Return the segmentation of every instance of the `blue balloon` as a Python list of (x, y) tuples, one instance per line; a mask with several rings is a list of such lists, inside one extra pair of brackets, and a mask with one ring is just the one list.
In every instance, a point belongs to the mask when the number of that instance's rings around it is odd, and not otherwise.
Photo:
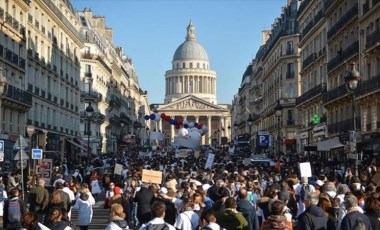
[(150, 116), (149, 115), (145, 115), (144, 118), (145, 120), (149, 120), (150, 118)]
[(188, 124), (184, 124), (184, 126), (183, 124), (184, 128), (188, 129), (187, 128), (189, 127)]
[(198, 127), (198, 123), (194, 123), (194, 127), (198, 128), (196, 127)]
[(156, 117), (155, 114), (151, 114), (150, 117), (151, 120), (155, 120)]
[(170, 122), (169, 123), (173, 125), (177, 125), (175, 124), (177, 123), (175, 119), (170, 119)]

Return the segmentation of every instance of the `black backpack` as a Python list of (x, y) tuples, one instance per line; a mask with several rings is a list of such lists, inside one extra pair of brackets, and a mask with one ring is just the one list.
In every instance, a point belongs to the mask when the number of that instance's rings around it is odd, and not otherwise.
[(307, 197), (307, 195), (311, 192), (310, 185), (308, 184), (303, 184), (301, 190), (300, 198), (303, 203), (304, 201)]
[(170, 229), (168, 225), (165, 223), (161, 224), (147, 224), (145, 229), (148, 230), (168, 230)]

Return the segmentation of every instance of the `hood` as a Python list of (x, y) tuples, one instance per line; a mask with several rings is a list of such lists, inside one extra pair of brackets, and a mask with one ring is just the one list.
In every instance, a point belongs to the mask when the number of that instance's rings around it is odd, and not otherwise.
[(112, 220), (112, 222), (113, 222), (121, 228), (123, 228), (123, 229), (127, 227), (128, 225), (127, 221), (123, 220)]
[(281, 215), (272, 215), (268, 217), (268, 221), (271, 228), (272, 229), (285, 229), (286, 227), (285, 220), (286, 222), (286, 217)]

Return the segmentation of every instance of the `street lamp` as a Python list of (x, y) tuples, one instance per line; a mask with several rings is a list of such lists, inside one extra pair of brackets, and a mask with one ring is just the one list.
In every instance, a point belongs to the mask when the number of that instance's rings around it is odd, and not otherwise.
[(3, 123), (2, 114), (3, 114), (2, 109), (2, 96), (6, 93), (7, 85), (7, 80), (5, 76), (3, 74), (3, 70), (0, 66), (0, 134), (2, 131), (2, 127)]
[(252, 135), (251, 131), (252, 129), (253, 119), (250, 113), (249, 116), (247, 120), (247, 123), (249, 127), (249, 145), (250, 151), (252, 150), (251, 139), (252, 139)]
[(30, 175), (33, 170), (34, 173), (35, 169), (35, 163), (34, 165), (35, 161), (32, 158), (32, 137), (35, 131), (35, 127), (32, 125), (28, 125), (26, 129), (29, 139), (29, 169), (28, 171)]
[(239, 126), (236, 120), (235, 121), (233, 127), (234, 125), (234, 137), (236, 140), (237, 134), (237, 130)]
[(125, 125), (123, 121), (120, 122), (121, 127), (120, 134), (120, 140), (124, 139), (123, 138), (123, 130)]
[[(354, 62), (350, 64), (351, 67), (349, 71), (347, 71), (345, 78), (344, 78), (347, 90), (352, 94), (352, 126), (353, 130), (352, 134), (352, 138), (350, 138), (350, 152), (353, 154), (357, 153), (356, 152), (356, 125), (355, 104), (355, 91), (361, 78), (360, 76), (360, 72), (356, 69), (356, 63)], [(356, 160), (355, 168), (355, 172), (356, 176), (358, 174), (357, 165), (357, 159)], [(345, 161), (346, 165), (347, 163), (347, 158)], [(345, 167), (345, 171), (346, 169), (348, 167)]]
[(93, 107), (91, 106), (91, 102), (89, 102), (88, 107), (87, 105), (85, 112), (86, 110), (86, 115), (88, 119), (88, 124), (87, 133), (88, 137), (87, 144), (88, 145), (87, 148), (88, 148), (87, 151), (88, 168), (90, 165), (90, 142), (91, 126), (90, 128), (91, 123), (91, 119), (93, 115), (94, 111)]
[(279, 100), (277, 100), (277, 103), (275, 107), (274, 108), (275, 114), (277, 118), (277, 124), (278, 122), (277, 128), (278, 126), (277, 135), (277, 150), (279, 154), (280, 150), (280, 125), (281, 119), (283, 108), (281, 105)]
[(232, 144), (232, 138), (231, 125), (229, 124), (227, 128), (230, 135), (230, 141)]

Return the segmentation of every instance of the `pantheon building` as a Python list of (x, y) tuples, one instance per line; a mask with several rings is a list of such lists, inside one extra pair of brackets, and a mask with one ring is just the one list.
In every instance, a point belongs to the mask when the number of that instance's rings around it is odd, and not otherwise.
[[(211, 69), (208, 54), (201, 44), (197, 42), (195, 28), (191, 21), (187, 27), (186, 39), (176, 50), (173, 57), (171, 70), (166, 71), (165, 76), (165, 100), (163, 104), (152, 105), (155, 110), (160, 114), (164, 114), (178, 121), (181, 120), (201, 124), (208, 127), (208, 131), (202, 136), (202, 144), (214, 144), (216, 143), (223, 144), (230, 141), (231, 135), (231, 120), (230, 105), (217, 103), (217, 81), (216, 72)], [(178, 129), (173, 125), (168, 122), (161, 119), (157, 124), (159, 130), (166, 133), (172, 142), (178, 133)]]

